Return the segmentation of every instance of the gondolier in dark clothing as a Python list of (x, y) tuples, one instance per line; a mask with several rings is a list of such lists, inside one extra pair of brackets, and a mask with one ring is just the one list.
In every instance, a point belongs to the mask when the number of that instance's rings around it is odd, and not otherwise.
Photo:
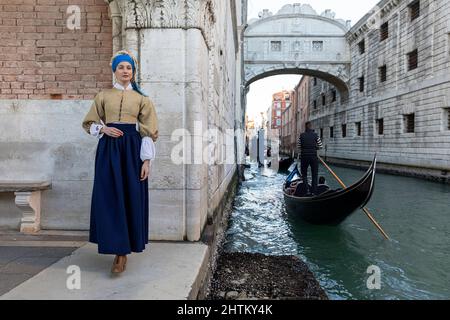
[(312, 176), (312, 189), (311, 191), (314, 195), (317, 194), (318, 174), (318, 163), (317, 150), (321, 149), (323, 146), (322, 142), (319, 136), (313, 131), (311, 122), (306, 122), (306, 128), (305, 132), (301, 134), (298, 140), (298, 150), (301, 160), (301, 173), (303, 181), (307, 181), (307, 175), (308, 167), (311, 166)]

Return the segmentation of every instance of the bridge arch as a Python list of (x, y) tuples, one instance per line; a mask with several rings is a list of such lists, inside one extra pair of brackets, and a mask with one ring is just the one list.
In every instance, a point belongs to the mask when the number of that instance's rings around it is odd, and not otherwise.
[(244, 34), (244, 57), (245, 85), (248, 86), (253, 82), (272, 75), (285, 74), (299, 74), (317, 77), (329, 82), (335, 86), (340, 93), (343, 101), (347, 100), (349, 96), (350, 56), (350, 47), (345, 36), (350, 27), (350, 23), (345, 21), (334, 18), (335, 14), (329, 10), (319, 15), (310, 5), (293, 4), (285, 6), (273, 16), (267, 9), (262, 12), (259, 19), (250, 20)]

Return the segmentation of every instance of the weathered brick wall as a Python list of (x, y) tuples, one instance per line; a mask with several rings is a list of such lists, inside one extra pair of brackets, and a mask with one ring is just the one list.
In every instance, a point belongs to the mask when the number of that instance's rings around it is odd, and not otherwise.
[[(376, 151), (381, 162), (426, 168), (433, 168), (444, 173), (450, 169), (450, 134), (447, 111), (450, 106), (450, 2), (446, 0), (420, 0), (420, 17), (411, 22), (408, 5), (413, 1), (401, 0), (379, 23), (389, 22), (389, 37), (380, 43), (380, 29), (372, 28), (362, 33), (351, 42), (351, 59), (350, 102), (344, 105), (327, 103), (325, 107), (321, 106), (320, 95), (323, 85), (320, 80), (317, 87), (311, 87), (311, 107), (314, 99), (318, 100), (317, 111), (311, 110), (310, 115), (317, 129), (323, 127), (328, 156), (346, 159), (369, 160)], [(414, 49), (418, 50), (418, 68), (409, 72), (407, 54)], [(406, 133), (404, 116), (413, 113), (415, 121), (414, 133)], [(387, 82), (380, 82), (379, 66), (387, 65)], [(380, 117), (384, 122), (384, 133), (380, 136), (376, 131), (376, 121)], [(359, 53), (358, 43), (364, 39), (366, 48), (365, 53)], [(365, 76), (364, 92), (359, 92), (359, 78)], [(356, 136), (356, 122), (361, 122), (362, 136)], [(347, 137), (342, 137), (342, 123), (347, 123)], [(334, 138), (329, 138), (329, 126), (334, 126)], [(362, 21), (349, 32), (356, 32)], [(379, 2), (381, 6), (389, 4), (388, 0)]]
[[(108, 16), (108, 7), (104, 0), (79, 0), (75, 2), (67, 0), (0, 0), (0, 99), (91, 99), (102, 88), (110, 87), (112, 79), (109, 63), (112, 53), (112, 47), (111, 22)], [(66, 25), (66, 20), (71, 15), (66, 13), (68, 5), (78, 5), (81, 10), (81, 30), (70, 30)]]

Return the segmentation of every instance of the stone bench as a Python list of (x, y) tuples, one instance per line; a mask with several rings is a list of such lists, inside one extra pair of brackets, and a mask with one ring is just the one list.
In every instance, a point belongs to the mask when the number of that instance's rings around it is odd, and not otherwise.
[(41, 192), (45, 190), (51, 189), (51, 181), (0, 181), (0, 192), (14, 192), (15, 198), (15, 203), (21, 212), (22, 216), (20, 226), (20, 231), (23, 233), (30, 234), (38, 232), (40, 229), (41, 197)]

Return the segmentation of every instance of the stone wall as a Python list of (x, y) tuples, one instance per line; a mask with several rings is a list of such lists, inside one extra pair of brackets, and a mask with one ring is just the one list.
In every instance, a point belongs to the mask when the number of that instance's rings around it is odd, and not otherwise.
[[(443, 0), (420, 0), (420, 16), (412, 21), (409, 6), (413, 1), (399, 0), (385, 1), (378, 4), (383, 13), (374, 20), (372, 15), (368, 14), (349, 31), (347, 38), (351, 45), (351, 54), (350, 101), (344, 104), (327, 102), (325, 106), (321, 106), (320, 95), (328, 85), (319, 80), (318, 86), (312, 88), (310, 101), (319, 100), (317, 110), (311, 110), (310, 115), (317, 129), (324, 128), (324, 142), (328, 156), (341, 159), (370, 160), (376, 151), (380, 162), (408, 167), (425, 168), (437, 176), (446, 176), (450, 166), (450, 131), (448, 113), (450, 102), (450, 26), (449, 22), (450, 10), (450, 2)], [(416, 69), (409, 70), (408, 54), (418, 49), (418, 65)], [(389, 24), (389, 35), (386, 40), (380, 41), (380, 26), (386, 22)], [(407, 115), (413, 115), (414, 123), (414, 132), (408, 132)], [(383, 119), (384, 129), (383, 134), (378, 134), (377, 119)], [(386, 81), (381, 81), (381, 66), (386, 66)], [(346, 124), (347, 134), (345, 139), (342, 135), (342, 124)], [(361, 54), (359, 44), (365, 40), (365, 52)], [(357, 123), (361, 123), (361, 136), (357, 136)], [(334, 126), (334, 138), (329, 137), (330, 126)], [(360, 91), (360, 77), (364, 77), (363, 92)]]

